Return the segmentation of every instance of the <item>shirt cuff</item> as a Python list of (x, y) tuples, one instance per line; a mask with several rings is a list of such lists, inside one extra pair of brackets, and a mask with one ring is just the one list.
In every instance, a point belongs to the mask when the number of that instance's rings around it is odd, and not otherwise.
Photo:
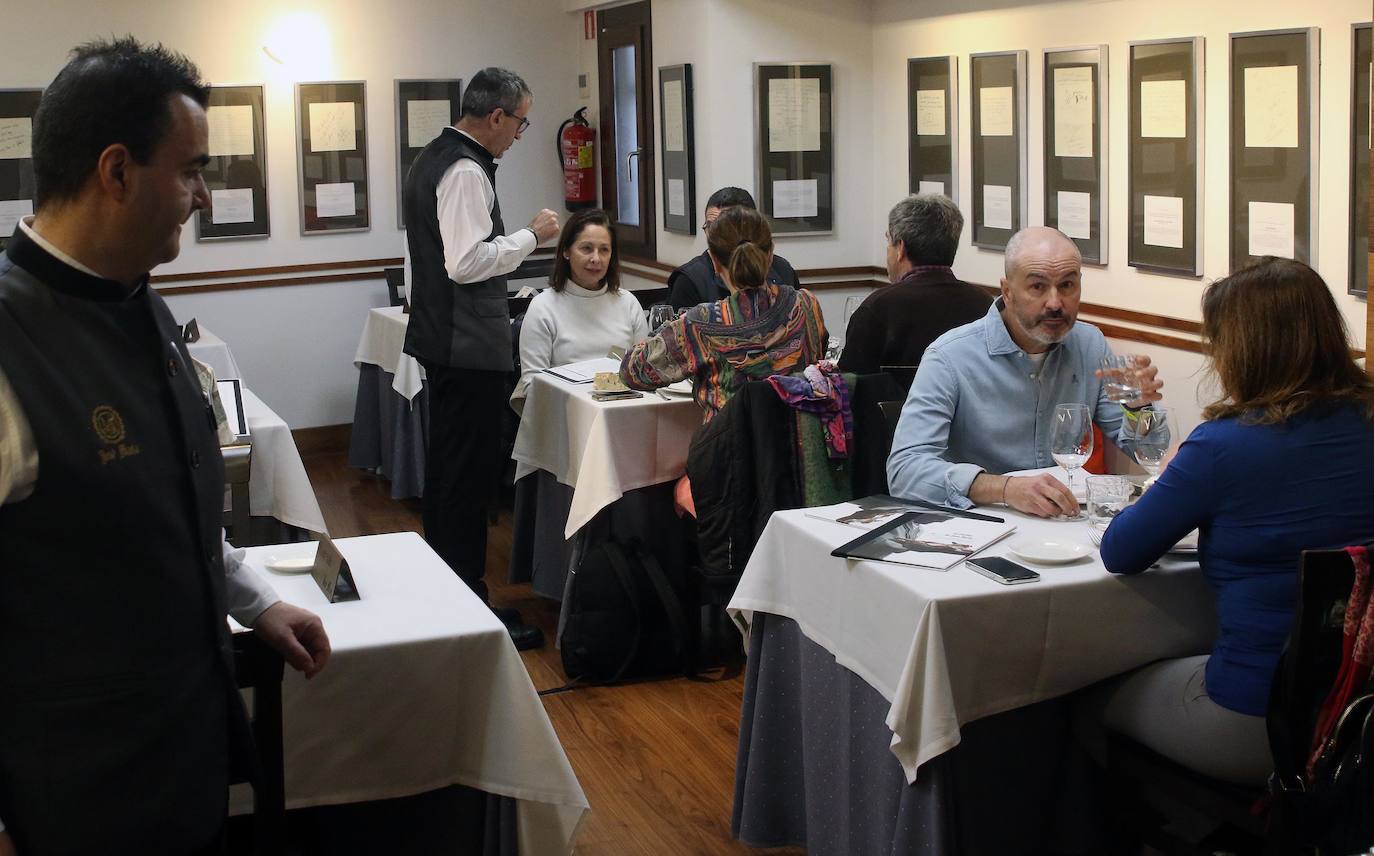
[(250, 627), (265, 610), (281, 600), (275, 589), (252, 568), (243, 562), (244, 550), (232, 548), (226, 541), (224, 547), (224, 564), (226, 576), (226, 589), (229, 615), (243, 627)]
[(947, 503), (950, 507), (961, 509), (973, 508), (974, 504), (968, 495), (972, 484), (978, 475), (984, 472), (983, 468), (975, 464), (965, 463), (951, 464), (945, 476)]
[(538, 239), (536, 234), (531, 227), (524, 227), (509, 236), (517, 245), (523, 254), (527, 255), (535, 250), (538, 245)]

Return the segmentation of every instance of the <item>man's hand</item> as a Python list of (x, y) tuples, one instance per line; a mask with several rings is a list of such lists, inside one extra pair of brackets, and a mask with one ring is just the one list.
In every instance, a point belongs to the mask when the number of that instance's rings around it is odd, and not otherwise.
[(558, 215), (550, 209), (542, 209), (529, 224), (529, 228), (534, 232), (537, 238), (537, 242), (541, 244), (557, 236), (560, 228), (558, 221)]
[(1010, 477), (1006, 485), (1005, 498), (1006, 504), (1019, 511), (1041, 517), (1052, 517), (1060, 515), (1076, 516), (1079, 512), (1079, 503), (1067, 486), (1047, 472), (1032, 476)]
[(7, 832), (0, 831), (0, 856), (16, 856), (17, 852), (11, 839)]
[[(252, 628), (262, 639), (283, 656), (284, 660), (308, 679), (312, 677), (323, 669), (329, 657), (331, 649), (327, 634), (319, 617), (313, 613), (283, 601), (279, 601), (259, 615)], [(0, 848), (0, 856), (5, 856), (4, 851)]]

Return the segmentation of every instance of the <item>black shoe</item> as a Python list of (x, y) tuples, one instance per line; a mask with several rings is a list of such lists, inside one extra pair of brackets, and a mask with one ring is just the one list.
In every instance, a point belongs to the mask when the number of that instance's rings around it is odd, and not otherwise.
[(508, 624), (507, 629), (515, 648), (519, 651), (541, 648), (545, 643), (544, 635), (541, 629), (537, 627), (517, 622), (513, 624)]
[(519, 625), (523, 622), (517, 609), (511, 608), (490, 606), (491, 610), (502, 623), (508, 626)]

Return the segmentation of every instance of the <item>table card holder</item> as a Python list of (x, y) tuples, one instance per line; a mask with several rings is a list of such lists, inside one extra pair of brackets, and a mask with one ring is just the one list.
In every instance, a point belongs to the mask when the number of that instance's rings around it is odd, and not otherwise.
[(182, 338), (184, 343), (195, 343), (201, 338), (197, 320), (193, 318), (182, 326)]
[(1372, 26), (1369, 22), (1352, 25), (1352, 56), (1353, 62), (1351, 106), (1350, 249), (1348, 293), (1367, 299), (1370, 243), (1369, 221), (1371, 177), (1371, 144), (1371, 106), (1374, 76), (1374, 50), (1371, 43)]
[(1291, 258), (1315, 267), (1317, 263), (1318, 124), (1319, 32), (1316, 27), (1231, 34), (1230, 41), (1230, 271), (1237, 271), (1264, 256)]
[(215, 386), (217, 401), (211, 404), (217, 404), (219, 408), (216, 414), (217, 427), (221, 419), (235, 437), (222, 445), (248, 442), (249, 432), (242, 397), (241, 380), (236, 379), (216, 379)]
[(209, 159), (203, 174), (212, 205), (198, 212), (196, 219), (197, 241), (268, 238), (271, 232), (267, 187), (267, 167), (263, 85), (212, 85), (206, 114), (209, 131)]
[(1087, 47), (1046, 49), (1043, 54), (1044, 92), (1043, 152), (1045, 222), (1063, 232), (1076, 244), (1084, 262), (1106, 265), (1109, 241), (1107, 176), (1108, 108), (1108, 46), (1103, 44)]
[(1027, 50), (970, 54), (970, 65), (972, 224), (972, 245), (1002, 252), (1012, 235), (1027, 225), (1028, 176), (1027, 149)]
[(360, 594), (352, 576), (348, 563), (328, 536), (322, 536), (318, 544), (311, 575), (330, 604), (360, 600)]
[(370, 184), (368, 176), (368, 138), (365, 81), (341, 81), (300, 83), (296, 84), (296, 115), (299, 182), (298, 201), (302, 235), (370, 230)]
[(4, 249), (7, 242), (16, 229), (19, 219), (33, 213), (36, 182), (32, 159), (32, 120), (42, 95), (43, 89), (0, 89), (0, 250)]
[(913, 193), (935, 193), (945, 195), (958, 204), (958, 59), (954, 55), (907, 59), (908, 109), (907, 143), (908, 147), (909, 191)]

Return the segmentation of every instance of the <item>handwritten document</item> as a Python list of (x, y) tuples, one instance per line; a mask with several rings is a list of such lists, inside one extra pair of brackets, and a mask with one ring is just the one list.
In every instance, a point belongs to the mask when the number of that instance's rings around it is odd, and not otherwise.
[(1184, 245), (1183, 216), (1183, 197), (1144, 195), (1144, 230), (1143, 241), (1146, 245), (1182, 249)]
[(212, 224), (227, 224), (250, 223), (254, 221), (253, 190), (246, 189), (225, 189), (212, 191)]
[(1298, 69), (1296, 65), (1285, 66), (1251, 67), (1245, 69), (1244, 99), (1245, 109), (1245, 146), (1252, 148), (1297, 148), (1299, 139), (1298, 98)]
[[(27, 159), (32, 157), (32, 119), (25, 117), (8, 118), (0, 118), (0, 160), (11, 159)], [(6, 238), (11, 233), (5, 232)]]
[(331, 217), (350, 217), (356, 215), (356, 199), (353, 182), (348, 182), (328, 184), (319, 184), (315, 186), (317, 216), (322, 218)]
[(773, 200), (774, 204), (773, 217), (780, 218), (816, 217), (818, 213), (818, 190), (817, 181), (813, 179), (803, 180), (781, 180), (773, 182)]
[[(452, 107), (448, 99), (414, 100), (407, 103), (407, 144), (409, 148), (422, 148), (439, 136), (443, 129), (451, 124)], [(350, 142), (349, 149), (354, 148)]]
[(1141, 136), (1148, 138), (1184, 138), (1186, 134), (1186, 82), (1182, 80), (1142, 81), (1140, 86)]
[(1012, 219), (1011, 186), (983, 185), (983, 225), (988, 228), (1007, 229), (1012, 229)]
[(0, 201), (0, 237), (9, 238), (14, 232), (17, 227), (18, 221), (23, 217), (33, 214), (33, 201), (28, 199), (6, 200)]
[(919, 181), (918, 192), (922, 194), (945, 195), (945, 187), (944, 182), (936, 181), (927, 181), (923, 180)]
[(979, 105), (980, 135), (985, 136), (1013, 136), (1013, 87), (1006, 87), (985, 87), (980, 90)]
[(355, 106), (352, 102), (309, 103), (310, 148), (312, 152), (341, 151), (351, 151), (357, 147), (355, 117)]
[(207, 111), (207, 120), (209, 136), (209, 145), (208, 152), (211, 157), (228, 156), (252, 156), (254, 152), (254, 140), (252, 107), (248, 105), (231, 105), (227, 106), (212, 106)]
[(801, 79), (770, 79), (768, 90), (769, 112), (769, 152), (804, 151), (820, 151), (820, 80), (815, 78)]
[(684, 110), (683, 83), (679, 80), (663, 81), (663, 126), (664, 144), (667, 151), (680, 152), (685, 150), (684, 137)]
[(1060, 67), (1054, 70), (1054, 113), (1055, 157), (1093, 157), (1093, 145), (1094, 86), (1092, 76), (1092, 68), (1087, 66)]
[(685, 183), (684, 179), (669, 178), (667, 182), (668, 186), (668, 212), (670, 216), (686, 216), (687, 210), (686, 202)]
[(1087, 240), (1091, 238), (1091, 194), (1086, 192), (1058, 191), (1057, 196), (1058, 228), (1068, 237)]
[(1251, 201), (1248, 205), (1249, 218), (1248, 253), (1253, 256), (1271, 255), (1290, 259), (1294, 257), (1294, 205), (1287, 203), (1275, 203)]
[(918, 136), (944, 136), (946, 132), (946, 114), (945, 91), (941, 89), (934, 90), (918, 90), (916, 102), (916, 123)]

